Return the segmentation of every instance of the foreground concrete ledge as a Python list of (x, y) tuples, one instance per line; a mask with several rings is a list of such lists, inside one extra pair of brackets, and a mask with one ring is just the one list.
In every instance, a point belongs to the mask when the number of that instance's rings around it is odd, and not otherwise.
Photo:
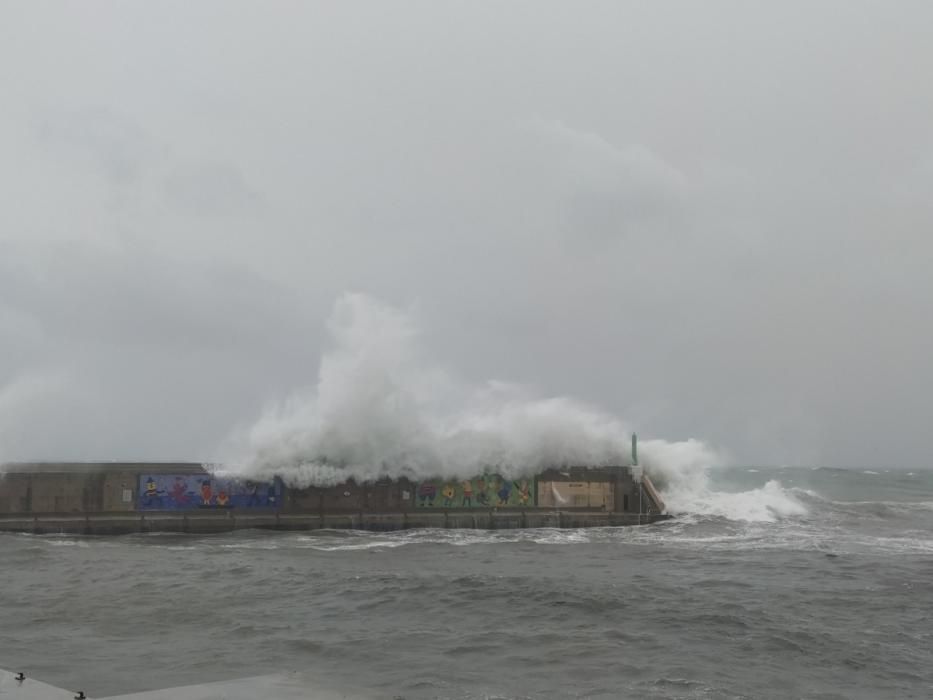
[(301, 674), (284, 674), (252, 677), (234, 680), (179, 687), (108, 697), (101, 700), (307, 700), (366, 700), (379, 697), (365, 689), (355, 688), (344, 690), (334, 690), (323, 687), (320, 683)]
[[(252, 677), (105, 697), (86, 693), (84, 697), (88, 700), (95, 698), (99, 700), (255, 700), (266, 698), (277, 700), (333, 700), (355, 698), (365, 700), (378, 697), (362, 687), (339, 691), (326, 688), (321, 682), (304, 674), (293, 673)], [(0, 670), (0, 697), (4, 700), (70, 700), (80, 696), (78, 690), (68, 690), (50, 685), (31, 678), (27, 672), (22, 681), (12, 672)]]
[(667, 519), (668, 515), (595, 512), (589, 511), (530, 508), (521, 510), (445, 511), (417, 511), (390, 513), (237, 513), (233, 511), (214, 513), (149, 512), (144, 513), (42, 514), (14, 516), (0, 516), (0, 531), (42, 534), (114, 535), (140, 533), (181, 533), (202, 534), (219, 533), (245, 529), (262, 529), (287, 531), (330, 530), (361, 530), (381, 532), (414, 529), (459, 529), (510, 530), (530, 528), (578, 528), (639, 525)]
[(10, 671), (0, 670), (0, 699), (7, 700), (71, 700), (77, 695), (77, 691), (70, 691), (47, 684), (29, 677), (27, 672), (20, 681), (18, 674)]

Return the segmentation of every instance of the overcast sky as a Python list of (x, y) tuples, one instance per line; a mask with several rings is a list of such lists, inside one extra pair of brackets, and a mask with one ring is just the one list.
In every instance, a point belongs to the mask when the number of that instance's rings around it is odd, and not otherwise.
[(527, 385), (540, 396), (571, 396), (622, 417), (647, 437), (705, 440), (741, 463), (929, 467), (933, 387), (933, 7), (929, 2), (363, 2), (0, 2), (0, 459), (210, 459), (233, 428), (253, 422), (267, 402), (315, 382), (333, 305), (343, 292), (362, 292), (417, 316), (424, 353), (468, 383), (496, 379)]

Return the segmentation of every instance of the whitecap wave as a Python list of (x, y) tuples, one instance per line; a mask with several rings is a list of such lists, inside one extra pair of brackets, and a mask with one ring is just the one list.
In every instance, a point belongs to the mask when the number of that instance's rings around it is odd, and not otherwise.
[[(426, 363), (417, 341), (420, 330), (412, 315), (364, 295), (347, 294), (338, 299), (328, 325), (334, 347), (322, 357), (316, 383), (267, 408), (251, 427), (233, 435), (226, 451), (228, 468), (248, 475), (281, 476), (289, 486), (330, 485), (351, 478), (366, 482), (383, 477), (434, 478), (465, 478), (489, 470), (514, 478), (550, 468), (571, 465), (630, 465), (631, 429), (621, 418), (569, 397), (542, 397), (526, 387), (494, 379), (474, 386), (442, 368)], [(679, 463), (710, 463), (715, 453), (698, 440), (671, 443), (652, 439), (641, 444), (647, 469), (673, 458)]]
[(708, 488), (684, 491), (674, 490), (664, 494), (670, 513), (687, 513), (752, 522), (773, 522), (781, 519), (806, 515), (808, 511), (805, 505), (777, 480), (770, 480), (763, 487), (741, 492), (730, 492), (714, 491)]
[(90, 543), (86, 540), (57, 536), (50, 538), (40, 538), (39, 541), (46, 545), (60, 547), (73, 547), (86, 548), (90, 546)]
[(808, 515), (808, 509), (799, 496), (798, 489), (785, 488), (779, 480), (770, 480), (762, 487), (740, 492), (721, 491), (712, 488), (710, 475), (716, 464), (721, 463), (719, 454), (702, 442), (690, 440), (678, 443), (648, 442), (645, 449), (646, 457), (645, 462), (651, 477), (660, 490), (669, 514), (719, 517), (735, 521), (758, 522), (773, 522), (777, 520)]

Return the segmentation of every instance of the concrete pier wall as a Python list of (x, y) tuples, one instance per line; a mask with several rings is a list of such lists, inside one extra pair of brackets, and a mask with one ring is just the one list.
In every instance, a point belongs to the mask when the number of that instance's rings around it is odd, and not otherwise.
[(529, 528), (577, 528), (637, 525), (663, 520), (668, 516), (570, 511), (536, 511), (517, 512), (461, 513), (396, 513), (372, 514), (368, 513), (320, 515), (296, 514), (236, 515), (232, 513), (203, 515), (101, 514), (73, 515), (0, 516), (0, 531), (47, 534), (114, 535), (141, 533), (176, 533), (205, 534), (229, 532), (242, 529), (260, 529), (286, 531), (340, 530), (345, 529), (385, 532), (423, 528), (505, 530)]
[(137, 510), (138, 498), (138, 482), (140, 473), (167, 474), (205, 474), (203, 466), (197, 463), (26, 463), (0, 466), (0, 514), (55, 513), (133, 512)]
[(330, 487), (286, 488), (280, 481), (266, 483), (215, 477), (199, 463), (60, 463), (54, 464), (5, 465), (0, 477), (0, 531), (104, 535), (155, 532), (208, 533), (250, 528), (285, 530), (352, 529), (387, 531), (421, 528), (511, 529), (545, 527), (585, 527), (647, 523), (664, 518), (655, 490), (635, 481), (627, 467), (580, 468), (546, 471), (534, 477), (511, 481), (490, 473), (472, 480), (413, 482), (405, 479), (360, 483), (350, 481)]

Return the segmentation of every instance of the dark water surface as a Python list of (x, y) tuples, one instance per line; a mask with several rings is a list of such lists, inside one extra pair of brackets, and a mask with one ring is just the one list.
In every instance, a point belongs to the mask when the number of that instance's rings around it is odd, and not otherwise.
[(933, 478), (930, 473), (739, 469), (718, 473), (710, 492), (696, 495), (693, 512), (666, 523), (638, 528), (555, 531), (413, 531), (388, 535), (334, 532), (295, 534), (244, 532), (214, 536), (131, 536), (112, 538), (0, 535), (0, 667), (27, 670), (32, 677), (97, 696), (295, 670), (325, 679), (330, 687), (372, 689), (377, 696), (415, 698), (933, 698)]

